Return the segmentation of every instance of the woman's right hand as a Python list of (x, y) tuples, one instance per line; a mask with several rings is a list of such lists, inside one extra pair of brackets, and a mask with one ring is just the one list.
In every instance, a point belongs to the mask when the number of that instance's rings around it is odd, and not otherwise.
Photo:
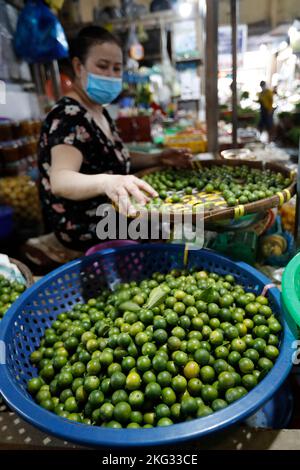
[(104, 190), (105, 194), (117, 205), (122, 214), (133, 216), (138, 212), (131, 202), (130, 198), (133, 197), (138, 204), (144, 205), (151, 200), (151, 198), (159, 196), (158, 194), (149, 184), (133, 175), (105, 175)]

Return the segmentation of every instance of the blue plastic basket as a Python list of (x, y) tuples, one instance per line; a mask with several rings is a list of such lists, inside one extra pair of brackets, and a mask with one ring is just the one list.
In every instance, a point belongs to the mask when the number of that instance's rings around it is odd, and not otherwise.
[(253, 415), (248, 418), (245, 422), (246, 425), (253, 428), (278, 429), (285, 429), (288, 427), (291, 420), (294, 406), (294, 399), (291, 386), (288, 379), (278, 390), (274, 396), (261, 408)]
[[(37, 370), (31, 365), (29, 358), (31, 353), (39, 344), (45, 328), (49, 327), (58, 314), (69, 309), (78, 302), (86, 300), (97, 293), (103, 285), (113, 287), (117, 282), (138, 280), (148, 277), (156, 271), (166, 272), (173, 268), (184, 266), (184, 245), (143, 244), (140, 245), (108, 250), (69, 263), (46, 276), (23, 294), (14, 304), (1, 322), (0, 343), (3, 347), (0, 356), (0, 390), (8, 404), (27, 421), (46, 432), (67, 440), (90, 446), (130, 446), (165, 445), (194, 439), (225, 428), (251, 415), (265, 403), (276, 391), (284, 381), (291, 368), (293, 334), (281, 314), (279, 291), (275, 287), (268, 291), (269, 302), (283, 324), (283, 331), (280, 344), (280, 354), (273, 368), (265, 378), (248, 394), (228, 407), (209, 416), (162, 428), (140, 429), (109, 429), (72, 422), (47, 411), (36, 404), (26, 390), (26, 381), (37, 374)], [(196, 267), (214, 271), (222, 275), (232, 273), (245, 289), (259, 294), (265, 285), (270, 283), (269, 279), (244, 263), (237, 263), (208, 250), (196, 250), (188, 253), (187, 267)]]

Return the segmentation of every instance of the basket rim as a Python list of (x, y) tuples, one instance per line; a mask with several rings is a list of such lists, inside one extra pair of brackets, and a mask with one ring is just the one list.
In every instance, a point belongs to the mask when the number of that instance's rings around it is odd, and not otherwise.
[(22, 262), (14, 258), (10, 257), (9, 258), (10, 262), (16, 265), (19, 269), (25, 278), (27, 288), (33, 285), (34, 283), (34, 278), (32, 273), (28, 266), (26, 265)]
[[(252, 202), (242, 205), (244, 215), (255, 213), (259, 211), (277, 207), (282, 204), (288, 201), (289, 197), (286, 191), (287, 189), (291, 197), (293, 197), (296, 191), (296, 177), (290, 169), (283, 165), (276, 163), (257, 161), (225, 160), (221, 159), (219, 160), (195, 161), (190, 164), (192, 169), (201, 169), (202, 167), (221, 166), (238, 166), (245, 165), (249, 167), (264, 170), (278, 171), (292, 178), (292, 183), (281, 192), (283, 200), (277, 194), (267, 198), (262, 199), (258, 201)], [(205, 211), (204, 216), (204, 222), (210, 222), (236, 218), (236, 214), (235, 210), (237, 206), (232, 207), (220, 208)], [(154, 172), (170, 168), (164, 165), (159, 165), (142, 170), (135, 173), (135, 176), (141, 178), (146, 175), (150, 174)], [(139, 212), (140, 216), (146, 216), (150, 212), (146, 210), (140, 209)], [(180, 212), (170, 212), (170, 218), (173, 222), (175, 214), (182, 214), (181, 210)], [(161, 211), (151, 209), (152, 215), (161, 214)], [(196, 220), (197, 214), (192, 214), (194, 224)]]
[[(4, 355), (0, 356), (0, 391), (8, 405), (27, 421), (47, 433), (52, 434), (63, 439), (94, 447), (103, 446), (119, 447), (165, 445), (188, 441), (207, 435), (244, 419), (253, 413), (274, 395), (276, 391), (286, 378), (292, 366), (291, 358), (292, 354), (291, 345), (295, 338), (280, 309), (280, 295), (278, 289), (274, 287), (269, 292), (278, 307), (280, 313), (283, 330), (282, 342), (279, 355), (272, 369), (262, 381), (244, 397), (225, 408), (208, 416), (162, 428), (157, 427), (152, 429), (124, 429), (118, 430), (98, 427), (74, 422), (56, 415), (44, 409), (24, 395), (11, 378), (11, 374), (5, 364)], [(2, 321), (0, 335), (0, 346), (4, 347), (6, 339), (9, 333), (10, 325), (21, 306), (34, 295), (36, 291), (58, 276), (68, 272), (70, 268), (80, 267), (82, 261), (98, 260), (110, 254), (125, 253), (134, 250), (142, 251), (146, 248), (152, 250), (167, 250), (172, 252), (179, 251), (184, 255), (185, 245), (141, 244), (134, 248), (125, 246), (117, 249), (107, 249), (84, 258), (80, 258), (56, 269), (47, 275), (26, 291), (22, 295), (9, 310)], [(202, 253), (211, 258), (246, 271), (255, 276), (257, 280), (264, 285), (269, 284), (270, 280), (255, 269), (243, 262), (236, 262), (222, 255), (217, 254), (211, 250), (203, 249)]]
[(299, 327), (300, 325), (300, 300), (297, 295), (296, 290), (296, 275), (300, 275), (300, 253), (298, 253), (288, 264), (285, 269), (283, 274), (282, 283), (282, 296), (284, 304), (288, 312)]

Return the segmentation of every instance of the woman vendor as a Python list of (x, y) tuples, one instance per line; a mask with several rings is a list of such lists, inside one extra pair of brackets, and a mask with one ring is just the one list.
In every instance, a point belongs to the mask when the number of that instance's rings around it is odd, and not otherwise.
[[(105, 107), (117, 98), (122, 89), (123, 60), (121, 47), (117, 38), (103, 28), (96, 26), (83, 28), (71, 44), (70, 53), (74, 74), (74, 80), (72, 90), (58, 101), (46, 118), (43, 125), (39, 147), (39, 165), (41, 180), (40, 193), (46, 223), (52, 234), (29, 240), (26, 245), (26, 255), (35, 262), (47, 263), (53, 261), (59, 263), (75, 257), (99, 242), (96, 235), (96, 226), (100, 219), (96, 217), (96, 210), (99, 205), (110, 200), (120, 205), (121, 210), (133, 215), (134, 209), (129, 200), (132, 196), (139, 204), (146, 204), (151, 198), (156, 196), (155, 190), (144, 181), (130, 174), (131, 169), (136, 170), (145, 165), (142, 158), (137, 155), (130, 155), (120, 138), (115, 125)], [(158, 164), (184, 166), (191, 156), (186, 151), (168, 150), (155, 157), (147, 157), (147, 166)]]

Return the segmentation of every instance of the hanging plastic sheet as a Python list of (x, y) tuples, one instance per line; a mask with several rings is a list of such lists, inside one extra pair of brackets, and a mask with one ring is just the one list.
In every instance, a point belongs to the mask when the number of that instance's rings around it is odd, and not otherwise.
[(68, 57), (68, 43), (62, 26), (52, 11), (40, 0), (29, 0), (20, 14), (18, 21), (14, 42), (16, 53), (28, 62), (33, 63), (45, 63)]
[(24, 64), (17, 60), (13, 46), (13, 37), (17, 19), (17, 11), (13, 6), (9, 5), (2, 0), (0, 0), (0, 79), (4, 80), (19, 79), (29, 80), (30, 76), (28, 70), (24, 70)]

